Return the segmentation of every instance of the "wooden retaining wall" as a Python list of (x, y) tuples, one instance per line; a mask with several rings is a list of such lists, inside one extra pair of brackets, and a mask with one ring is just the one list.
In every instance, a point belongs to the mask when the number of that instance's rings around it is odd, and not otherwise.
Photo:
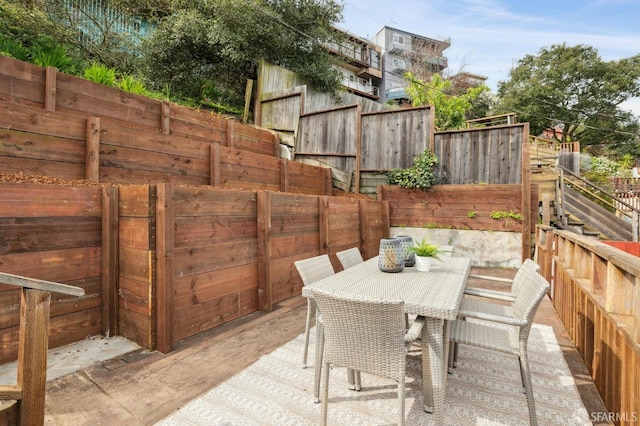
[[(107, 190), (98, 186), (90, 187), (56, 186), (29, 184), (4, 184), (0, 185), (0, 264), (2, 272), (38, 279), (68, 284), (83, 288), (86, 293), (81, 298), (52, 292), (49, 327), (51, 348), (82, 340), (91, 335), (108, 334), (109, 330), (103, 323), (103, 307), (109, 305), (103, 299), (106, 294), (103, 289), (109, 278), (108, 274), (103, 274), (103, 263), (109, 250), (103, 236), (103, 198), (108, 199)], [(14, 286), (0, 284), (0, 362), (15, 360), (17, 356), (20, 312), (20, 289)]]
[[(178, 184), (209, 185), (228, 188), (259, 189), (298, 192), (318, 195), (331, 193), (331, 178), (329, 169), (299, 163), (222, 144), (174, 135), (165, 135), (116, 121), (59, 112), (48, 112), (40, 108), (0, 101), (0, 167), (2, 171), (46, 176), (69, 180), (86, 179), (90, 181), (128, 184), (169, 182)], [(272, 145), (277, 142), (269, 132), (269, 141)]]
[(85, 118), (93, 116), (106, 120), (117, 121), (124, 125), (141, 128), (156, 133), (212, 143), (217, 142), (227, 146), (266, 155), (277, 156), (279, 151), (272, 132), (231, 120), (223, 116), (209, 113), (134, 94), (59, 72), (53, 67), (44, 68), (0, 55), (0, 97), (1, 101), (41, 108), (51, 112), (57, 111), (80, 116)]
[[(535, 231), (535, 226), (538, 221), (538, 211), (530, 206), (537, 206), (537, 186), (533, 186), (530, 192), (523, 191), (523, 185), (436, 185), (426, 190), (401, 188), (397, 186), (382, 185), (378, 190), (378, 200), (389, 202), (390, 226), (397, 227), (411, 227), (452, 228), (468, 230), (501, 231), (518, 232), (523, 234), (522, 259), (531, 257), (531, 236)], [(491, 218), (492, 213), (511, 213), (522, 216), (520, 220), (508, 217), (500, 218)], [(524, 198), (524, 194), (528, 195), (529, 199)]]
[[(0, 183), (0, 267), (3, 272), (74, 285), (85, 290), (85, 297), (52, 295), (49, 345), (53, 348), (81, 340), (92, 335), (121, 335), (151, 350), (171, 351), (174, 342), (258, 310), (271, 310), (276, 303), (300, 294), (302, 283), (292, 263), (299, 259), (328, 252), (336, 270), (341, 270), (335, 252), (358, 246), (366, 259), (376, 256), (379, 240), (389, 234), (388, 203), (370, 200), (264, 191), (219, 189), (207, 186), (164, 184), (89, 186)], [(13, 286), (0, 286), (0, 363), (14, 360), (17, 355), (20, 292)]]
[(552, 284), (551, 296), (555, 307), (578, 351), (589, 371), (613, 419), (615, 424), (638, 425), (640, 404), (640, 258), (588, 237), (547, 227), (539, 226), (536, 232), (536, 245), (541, 272)]

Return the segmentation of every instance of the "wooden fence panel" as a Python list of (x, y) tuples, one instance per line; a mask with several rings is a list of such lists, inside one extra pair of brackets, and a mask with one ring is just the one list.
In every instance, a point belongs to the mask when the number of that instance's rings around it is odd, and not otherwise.
[(260, 125), (265, 128), (272, 129), (279, 131), (295, 132), (298, 128), (300, 117), (303, 112), (303, 108), (306, 92), (306, 86), (299, 86), (286, 90), (261, 94), (260, 99)]
[(44, 108), (45, 86), (45, 69), (35, 65), (4, 56), (1, 56), (0, 61), (0, 100), (16, 104), (22, 104)]
[(356, 169), (356, 160), (358, 152), (360, 117), (360, 109), (358, 105), (351, 105), (343, 107), (301, 115), (297, 134), (296, 159), (311, 158), (345, 171), (351, 171)]
[[(79, 297), (57, 294), (52, 296), (49, 346), (53, 348), (84, 339), (88, 335), (101, 333), (102, 323), (101, 264), (102, 222), (100, 205), (102, 188), (61, 186), (52, 192), (51, 185), (23, 184), (2, 184), (0, 195), (0, 238), (3, 242), (0, 257), (3, 272), (78, 286), (85, 290), (85, 296)], [(12, 361), (17, 356), (20, 304), (20, 289), (14, 286), (0, 285), (0, 362)]]
[(343, 269), (335, 254), (340, 251), (354, 247), (356, 247), (360, 250), (360, 221), (361, 217), (360, 210), (360, 204), (358, 199), (337, 197), (332, 197), (328, 202), (328, 210), (327, 214), (328, 226), (328, 239), (329, 243), (327, 251), (331, 258), (336, 272)]
[(313, 196), (278, 193), (273, 193), (271, 199), (271, 216), (270, 243), (271, 257), (269, 261), (271, 268), (272, 302), (276, 303), (296, 295), (300, 294), (303, 284), (294, 266), (295, 261), (321, 254), (320, 233), (320, 210), (318, 196)]
[[(495, 219), (491, 217), (492, 212), (522, 214), (521, 210), (522, 194), (521, 185), (481, 185), (477, 186), (463, 185), (436, 185), (426, 191), (417, 189), (408, 189), (395, 186), (380, 186), (379, 200), (389, 202), (391, 226), (409, 226), (413, 227), (430, 226), (444, 228), (455, 227), (459, 229), (507, 231), (522, 231), (522, 221), (509, 218)], [(533, 223), (537, 223), (537, 212), (531, 212), (535, 217)]]
[(257, 289), (257, 254), (256, 191), (236, 191), (176, 186), (174, 190), (174, 238), (175, 244), (173, 265), (174, 271), (174, 339), (179, 340), (258, 310)]
[(360, 160), (360, 169), (364, 171), (371, 171), (390, 170), (396, 168), (408, 168), (413, 166), (415, 157), (429, 148), (430, 141), (433, 132), (434, 112), (433, 107), (418, 107), (416, 108), (407, 108), (376, 112), (362, 114), (362, 144)]
[(522, 182), (522, 156), (523, 144), (528, 143), (528, 123), (448, 131), (435, 133), (434, 144), (434, 152), (440, 161), (435, 170), (442, 183), (451, 184), (516, 184)]

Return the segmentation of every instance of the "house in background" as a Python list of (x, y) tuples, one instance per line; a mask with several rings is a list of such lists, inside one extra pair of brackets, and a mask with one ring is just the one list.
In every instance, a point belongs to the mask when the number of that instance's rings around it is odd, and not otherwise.
[(338, 33), (340, 41), (329, 43), (327, 47), (336, 60), (337, 67), (343, 75), (342, 85), (347, 90), (370, 99), (378, 101), (379, 97), (379, 88), (382, 72), (381, 47), (371, 42), (356, 36), (334, 26), (334, 30)]
[(422, 36), (390, 27), (384, 26), (371, 41), (382, 47), (382, 54), (383, 72), (380, 84), (380, 95), (379, 102), (384, 103), (388, 100), (393, 100), (401, 103), (408, 100), (406, 89), (408, 85), (404, 78), (405, 72), (410, 71), (420, 80), (429, 80), (432, 74), (441, 72), (448, 67), (448, 61), (443, 52), (450, 46), (450, 39), (438, 40)]

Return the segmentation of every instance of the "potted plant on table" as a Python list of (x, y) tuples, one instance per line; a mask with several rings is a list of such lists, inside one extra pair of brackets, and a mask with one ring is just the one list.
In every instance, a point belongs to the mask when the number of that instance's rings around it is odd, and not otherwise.
[(408, 248), (411, 252), (415, 253), (416, 263), (416, 269), (419, 271), (426, 272), (430, 271), (431, 267), (432, 259), (439, 259), (439, 256), (442, 252), (438, 245), (429, 243), (424, 236), (421, 241), (412, 247)]

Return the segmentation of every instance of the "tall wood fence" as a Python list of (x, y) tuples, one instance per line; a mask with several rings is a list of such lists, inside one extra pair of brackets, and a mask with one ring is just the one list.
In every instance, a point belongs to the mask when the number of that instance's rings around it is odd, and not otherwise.
[[(366, 259), (376, 256), (379, 240), (389, 233), (387, 204), (379, 201), (265, 191), (226, 190), (203, 186), (164, 184), (113, 186), (79, 186), (1, 183), (0, 191), (0, 268), (2, 272), (65, 283), (84, 289), (85, 295), (81, 297), (53, 294), (51, 303), (50, 348), (82, 340), (90, 335), (121, 335), (151, 350), (171, 351), (174, 342), (258, 310), (270, 310), (276, 303), (301, 293), (302, 283), (292, 263), (296, 260), (324, 253), (329, 254), (336, 270), (341, 270), (335, 252), (358, 246)], [(16, 287), (0, 285), (0, 362), (12, 361), (17, 355), (21, 293)]]
[(592, 376), (593, 380), (613, 418), (615, 424), (637, 424), (640, 407), (640, 258), (594, 239), (566, 231), (557, 230), (550, 227), (538, 226), (536, 233), (536, 250), (542, 274), (552, 283), (551, 295), (553, 303), (579, 353)]
[(309, 159), (318, 160), (335, 168), (355, 173), (354, 192), (361, 192), (361, 172), (384, 172), (396, 168), (408, 168), (413, 166), (415, 157), (428, 149), (433, 132), (434, 112), (432, 107), (407, 108), (364, 113), (360, 104), (300, 115), (297, 136), (295, 158), (302, 161)]
[(507, 125), (440, 132), (436, 132), (434, 138), (434, 152), (440, 161), (436, 167), (436, 174), (443, 184), (519, 184), (528, 185), (530, 166), (529, 123)]

